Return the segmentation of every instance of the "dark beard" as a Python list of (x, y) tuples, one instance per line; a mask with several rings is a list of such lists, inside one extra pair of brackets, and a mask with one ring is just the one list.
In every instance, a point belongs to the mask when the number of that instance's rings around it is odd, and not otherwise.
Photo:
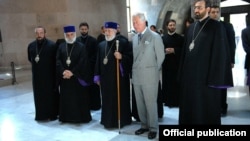
[(40, 46), (45, 40), (45, 38), (43, 38), (40, 40), (37, 39), (37, 42)]
[(201, 19), (201, 15), (195, 15), (194, 18), (198, 20)]
[(82, 38), (86, 38), (88, 35), (88, 33), (81, 33)]

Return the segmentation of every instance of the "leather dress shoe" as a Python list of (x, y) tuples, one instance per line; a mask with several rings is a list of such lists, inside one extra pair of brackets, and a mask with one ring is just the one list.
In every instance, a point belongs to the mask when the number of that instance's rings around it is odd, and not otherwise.
[(221, 112), (221, 117), (225, 117), (227, 114), (227, 109), (222, 109)]
[(221, 112), (221, 117), (223, 117), (227, 116), (227, 112)]
[(148, 129), (141, 128), (137, 130), (136, 129), (135, 134), (138, 135), (142, 134), (148, 131), (150, 130)]
[(156, 138), (157, 132), (151, 131), (148, 133), (148, 139), (152, 139)]

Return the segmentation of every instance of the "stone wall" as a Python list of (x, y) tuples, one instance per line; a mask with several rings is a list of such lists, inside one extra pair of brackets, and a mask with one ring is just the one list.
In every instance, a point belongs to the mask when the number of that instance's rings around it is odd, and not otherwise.
[[(0, 28), (3, 41), (0, 44), (0, 69), (10, 66), (10, 62), (14, 62), (16, 65), (24, 67), (31, 67), (27, 59), (27, 45), (35, 39), (34, 28), (39, 25), (44, 26), (47, 30), (47, 37), (55, 41), (59, 38), (63, 38), (63, 26), (70, 24), (74, 25), (78, 28), (79, 23), (85, 21), (89, 23), (90, 27), (89, 34), (95, 37), (100, 33), (100, 28), (105, 21), (115, 21), (120, 23), (122, 35), (123, 33), (127, 37), (127, 21), (126, 0), (44, 0), (40, 1), (34, 0), (0, 0)], [(164, 21), (168, 12), (171, 12), (169, 19), (170, 18), (177, 20), (177, 32), (182, 34), (184, 26), (184, 21), (188, 15), (190, 17), (190, 4), (192, 0), (131, 0), (131, 13), (140, 11), (146, 13), (149, 26), (153, 24), (157, 26), (157, 28), (164, 28)], [(214, 1), (221, 1), (219, 0), (211, 0)], [(77, 32), (78, 36), (79, 32)], [(132, 22), (131, 27), (132, 29)]]
[[(85, 21), (89, 23), (90, 27), (90, 35), (93, 35), (95, 38), (100, 32), (100, 28), (105, 21), (114, 21), (119, 22), (122, 28), (123, 33), (127, 32), (127, 28), (123, 28), (127, 26), (126, 0), (44, 0), (40, 1), (34, 0), (1, 0), (0, 5), (0, 27), (2, 38), (2, 43), (0, 43), (0, 68), (9, 67), (12, 60), (17, 66), (29, 67), (30, 65), (27, 59), (27, 45), (35, 39), (34, 28), (39, 25), (44, 26), (47, 30), (47, 37), (55, 41), (59, 38), (64, 38), (63, 33), (63, 26), (70, 24), (75, 25), (77, 29), (80, 22)], [(77, 34), (79, 35), (79, 31)]]

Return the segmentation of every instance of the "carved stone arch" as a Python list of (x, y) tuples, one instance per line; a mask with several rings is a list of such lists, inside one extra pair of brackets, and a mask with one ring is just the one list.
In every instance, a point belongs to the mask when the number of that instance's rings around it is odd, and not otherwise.
[(166, 25), (167, 20), (172, 19), (176, 20), (176, 32), (182, 34), (184, 29), (184, 21), (188, 18), (186, 17), (190, 17), (191, 5), (190, 5), (192, 0), (169, 0), (165, 2), (165, 3), (160, 11), (159, 16), (157, 22), (157, 27), (161, 27), (164, 31), (165, 33), (166, 28), (165, 23)]
[[(161, 28), (165, 31), (166, 30), (165, 25), (167, 20), (171, 19), (175, 19), (177, 23), (176, 28), (176, 32), (181, 34), (184, 32), (185, 28), (185, 20), (189, 17), (193, 17), (192, 5), (193, 1), (194, 0), (167, 0), (160, 11), (159, 16), (157, 22), (157, 27), (163, 27)], [(211, 0), (212, 5), (219, 5), (221, 0)]]

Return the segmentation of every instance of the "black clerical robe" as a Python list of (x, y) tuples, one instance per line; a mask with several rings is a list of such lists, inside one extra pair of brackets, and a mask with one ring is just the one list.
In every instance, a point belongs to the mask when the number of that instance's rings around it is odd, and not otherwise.
[[(46, 39), (40, 44), (36, 41), (31, 42), (28, 46), (28, 59), (31, 63), (32, 69), (32, 76), (33, 92), (34, 96), (35, 112), (35, 120), (52, 120), (57, 118), (58, 114), (59, 98), (59, 94), (58, 89), (56, 86), (56, 50), (57, 48), (54, 42), (50, 40)], [(34, 60), (39, 53), (39, 61), (37, 62)]]
[(241, 33), (242, 43), (243, 48), (246, 54), (245, 59), (245, 63), (244, 68), (248, 70), (247, 71), (249, 70), (250, 66), (250, 26), (247, 26), (247, 27), (243, 29)]
[(105, 35), (102, 33), (100, 33), (97, 38), (97, 43), (99, 43), (103, 41), (105, 41)]
[[(105, 41), (101, 42), (98, 46), (98, 51), (96, 64), (95, 71), (95, 77), (96, 81), (100, 80), (101, 85), (102, 103), (101, 120), (101, 124), (103, 124), (105, 128), (118, 128), (118, 104), (117, 81), (117, 61), (114, 56), (114, 53), (116, 49), (116, 38), (111, 41)], [(122, 127), (131, 123), (131, 119), (130, 96), (130, 79), (129, 74), (131, 71), (133, 58), (132, 57), (132, 49), (129, 45), (128, 41), (122, 38), (118, 38), (119, 42), (119, 51), (122, 55), (122, 59), (119, 62), (119, 69), (120, 103), (120, 123), (121, 127)], [(108, 60), (107, 64), (104, 64), (104, 59), (106, 55)]]
[(242, 45), (245, 52), (246, 53), (245, 58), (245, 63), (244, 68), (246, 69), (248, 77), (247, 81), (247, 85), (250, 85), (250, 75), (249, 71), (250, 65), (250, 27), (249, 25), (241, 31)]
[(229, 49), (230, 55), (230, 59), (232, 64), (235, 64), (235, 52), (236, 48), (235, 37), (235, 32), (232, 24), (224, 21), (220, 21), (223, 25), (225, 29), (226, 34), (228, 42)]
[[(94, 76), (94, 70), (96, 61), (97, 51), (97, 40), (93, 37), (89, 35), (85, 35), (87, 36), (81, 36), (77, 37), (76, 41), (78, 41), (82, 43), (86, 46), (87, 54), (88, 52), (88, 60), (90, 61), (91, 75)], [(101, 107), (101, 103), (100, 90), (99, 86), (95, 83), (93, 82), (94, 78), (92, 78), (92, 80), (90, 84), (87, 87), (90, 94), (90, 109), (93, 110), (99, 110)]]
[[(90, 68), (89, 62), (87, 59), (87, 53), (85, 47), (82, 43), (78, 42), (75, 42), (72, 44), (61, 43), (58, 49), (56, 58), (57, 60), (57, 70), (59, 78), (60, 94), (60, 103), (59, 120), (62, 122), (88, 122), (92, 119), (90, 114), (89, 99), (89, 94), (85, 86), (82, 86), (79, 81), (79, 79), (86, 82), (86, 84), (90, 83), (92, 78)], [(70, 70), (73, 74), (73, 76), (69, 79), (63, 79), (63, 74), (64, 70)], [(70, 65), (67, 65), (66, 62), (67, 57), (70, 57), (71, 62)]]
[[(225, 44), (225, 32), (222, 28), (222, 25), (217, 21), (206, 18), (200, 22), (198, 21), (192, 24), (189, 29), (185, 39), (183, 54), (182, 53), (181, 60), (180, 71), (179, 76), (181, 85), (181, 89), (179, 115), (179, 124), (221, 124), (220, 109), (220, 88), (232, 87), (233, 84), (232, 79), (228, 78), (228, 73), (232, 73), (231, 72), (229, 49)], [(193, 39), (195, 39), (195, 45), (193, 49), (190, 49), (190, 44)], [(204, 24), (206, 25), (201, 29)]]
[(165, 54), (165, 58), (163, 63), (162, 66), (162, 82), (163, 102), (164, 102), (166, 106), (172, 107), (176, 107), (179, 106), (179, 85), (177, 82), (177, 74), (179, 66), (181, 51), (183, 44), (184, 40), (183, 36), (180, 35), (176, 33), (175, 33), (172, 35), (166, 34), (162, 37), (164, 45), (164, 49), (169, 48), (174, 48), (174, 53), (169, 54)]

